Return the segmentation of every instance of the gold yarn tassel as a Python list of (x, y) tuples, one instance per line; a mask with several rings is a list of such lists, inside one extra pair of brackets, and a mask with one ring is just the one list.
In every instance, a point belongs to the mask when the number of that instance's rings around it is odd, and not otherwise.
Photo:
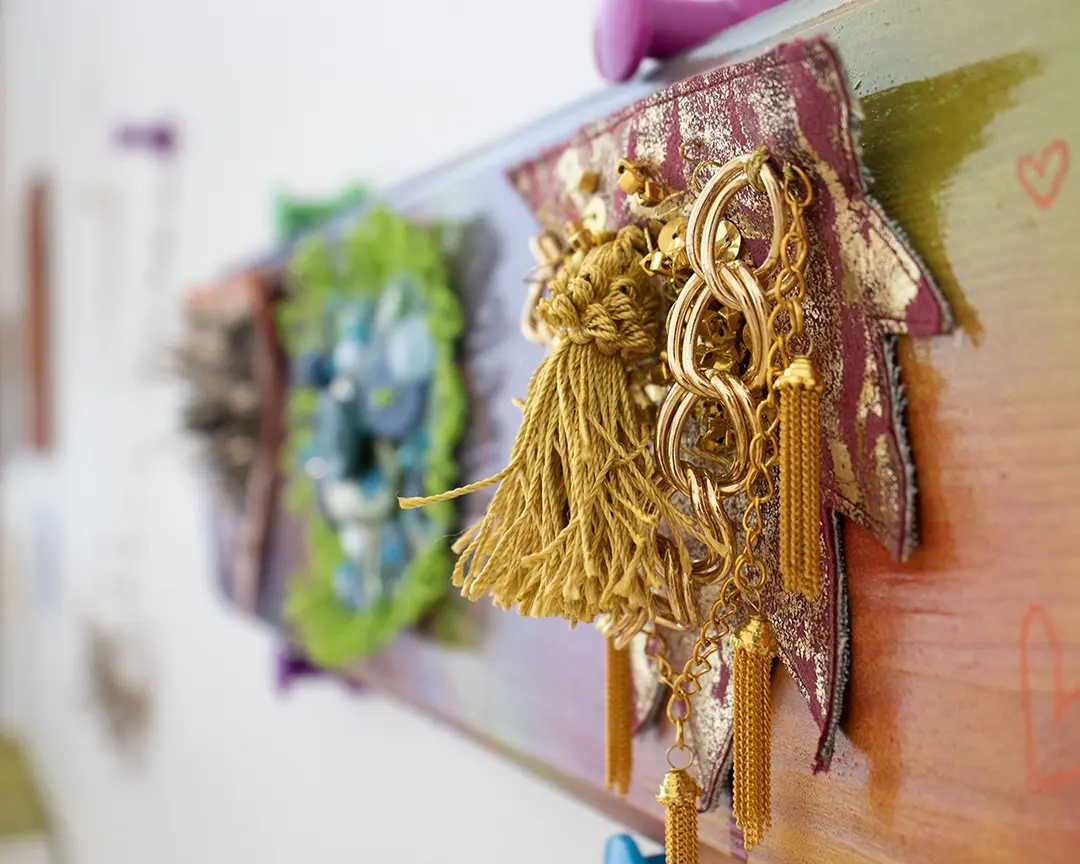
[(745, 848), (748, 852), (763, 839), (765, 831), (771, 824), (771, 728), (770, 693), (772, 659), (776, 651), (775, 637), (769, 622), (763, 618), (755, 617), (746, 622), (735, 635), (736, 642), (733, 673), (734, 695), (734, 734), (733, 807), (736, 823), (743, 831)]
[(638, 264), (648, 248), (643, 229), (629, 225), (609, 241), (587, 250), (579, 261), (571, 258), (548, 286), (549, 297), (537, 303), (537, 314), (550, 327), (557, 344), (532, 375), (523, 410), (522, 421), (507, 468), (487, 480), (424, 498), (400, 499), (403, 509), (439, 502), (500, 483), (485, 515), (453, 547), (460, 553), (452, 578), (469, 600), (489, 593), (496, 604), (533, 617), (564, 617), (574, 624), (604, 614), (652, 617), (652, 589), (661, 586), (663, 566), (659, 528), (662, 521), (671, 526), (680, 566), (689, 571), (690, 559), (683, 535), (696, 536), (717, 552), (719, 542), (697, 530), (660, 488), (648, 447), (650, 433), (629, 390), (628, 365), (658, 353), (657, 287)]
[(697, 803), (700, 790), (696, 782), (686, 769), (671, 768), (665, 776), (656, 800), (665, 806), (665, 864), (698, 864), (698, 816)]
[(821, 460), (820, 407), (822, 387), (810, 358), (796, 357), (777, 381), (780, 398), (779, 456), (780, 466), (780, 567), (786, 592), (801, 593), (811, 601), (818, 596), (820, 589), (820, 468)]
[(607, 637), (607, 672), (606, 705), (607, 728), (606, 787), (620, 796), (625, 796), (629, 790), (632, 770), (634, 709), (630, 654), (628, 648), (617, 648), (613, 638)]

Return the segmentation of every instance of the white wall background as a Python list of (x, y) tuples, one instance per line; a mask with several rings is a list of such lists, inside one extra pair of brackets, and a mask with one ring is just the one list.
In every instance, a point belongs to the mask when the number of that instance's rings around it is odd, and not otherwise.
[[(0, 720), (27, 738), (57, 821), (66, 860), (72, 864), (354, 864), (358, 862), (600, 862), (603, 840), (620, 827), (480, 748), (376, 695), (350, 696), (334, 684), (307, 685), (283, 700), (273, 689), (274, 640), (264, 628), (225, 608), (212, 581), (193, 453), (175, 434), (176, 389), (150, 375), (149, 345), (165, 336), (180, 292), (271, 242), (271, 191), (330, 194), (354, 179), (388, 185), (480, 145), (600, 87), (591, 63), (592, 3), (581, 0), (304, 0), (0, 0), (0, 72), (3, 78), (0, 215), (0, 315), (13, 319), (22, 287), (22, 211), (27, 178), (40, 172), (53, 182), (59, 442), (48, 461), (20, 455), (5, 466), (0, 584)], [(85, 678), (86, 621), (104, 618), (130, 625), (138, 655), (154, 681), (153, 729), (139, 761), (118, 757), (93, 711)], [(165, 114), (177, 119), (183, 139), (175, 173), (109, 147), (117, 121), (153, 119)], [(169, 266), (153, 275), (153, 244), (160, 235), (169, 239)], [(802, 0), (803, 9), (833, 4)]]
[[(598, 87), (589, 55), (590, 6), (577, 0), (550, 0), (541, 13), (499, 0), (386, 2), (211, 0), (7, 0), (2, 4), (3, 312), (11, 317), (21, 285), (20, 225), (26, 179), (39, 171), (54, 183), (60, 444), (52, 461), (11, 461), (6, 475), (1, 688), (4, 719), (28, 739), (62, 836), (65, 859), (76, 864), (228, 864), (267, 862), (599, 861), (604, 838), (618, 826), (450, 732), (377, 696), (352, 697), (333, 684), (308, 685), (283, 700), (273, 689), (273, 641), (267, 631), (224, 608), (212, 584), (191, 452), (170, 430), (175, 398), (145, 376), (145, 321), (171, 307), (146, 300), (156, 290), (172, 296), (271, 241), (270, 192), (330, 193), (353, 179), (388, 184), (451, 158)], [(153, 729), (138, 763), (116, 755), (91, 707), (85, 676), (86, 625), (121, 583), (128, 593), (112, 602), (116, 616), (142, 625), (142, 651), (155, 681)], [(148, 161), (110, 150), (110, 130), (118, 121), (162, 116), (175, 116), (183, 136), (171, 205), (156, 209), (161, 171)], [(165, 285), (146, 285), (150, 248), (162, 218), (175, 247)], [(25, 578), (39, 564), (45, 579), (36, 584)]]

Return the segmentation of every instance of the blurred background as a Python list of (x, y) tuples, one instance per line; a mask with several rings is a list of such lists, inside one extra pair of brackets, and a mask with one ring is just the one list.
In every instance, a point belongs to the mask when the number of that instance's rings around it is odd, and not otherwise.
[[(591, 59), (592, 8), (579, 0), (515, 3), (493, 0), (378, 2), (212, 0), (2, 0), (0, 14), (2, 203), (0, 301), (2, 320), (3, 569), (0, 578), (0, 715), (5, 734), (20, 741), (50, 821), (51, 859), (32, 842), (6, 843), (0, 862), (63, 861), (84, 864), (397, 861), (599, 861), (604, 838), (618, 826), (484, 749), (377, 695), (355, 696), (334, 681), (318, 681), (282, 699), (272, 675), (276, 640), (267, 628), (223, 603), (212, 573), (202, 486), (193, 449), (178, 431), (176, 389), (152, 347), (177, 332), (171, 322), (184, 291), (273, 244), (271, 204), (274, 193), (332, 194), (353, 180), (384, 187), (446, 162), (601, 87)], [(40, 454), (17, 447), (28, 419), (20, 401), (21, 326), (28, 259), (28, 207), (34, 182), (47, 189), (55, 418), (52, 446)], [(100, 705), (98, 622), (111, 622), (139, 659), (129, 678), (148, 682), (143, 695), (110, 720)], [(168, 160), (116, 146), (118, 127), (164, 120), (174, 123), (178, 147)], [(35, 809), (16, 811), (15, 771), (0, 759), (0, 830), (36, 824)], [(134, 754), (113, 739), (135, 732), (145, 740)]]
[[(184, 389), (169, 362), (189, 290), (223, 277), (274, 246), (276, 197), (331, 198), (355, 182), (380, 192), (423, 175), (606, 88), (594, 66), (592, 34), (597, 3), (580, 0), (414, 0), (396, 3), (262, 0), (0, 0), (0, 704), (0, 864), (255, 864), (259, 862), (600, 862), (605, 839), (623, 827), (490, 751), (387, 698), (322, 677), (283, 693), (274, 673), (281, 640), (270, 627), (226, 603), (218, 583), (205, 476), (195, 444), (179, 430)], [(795, 0), (775, 12), (803, 21), (838, 3), (834, 0)], [(775, 17), (736, 36), (744, 45), (782, 28)], [(30, 410), (29, 392), (41, 392), (45, 415)]]

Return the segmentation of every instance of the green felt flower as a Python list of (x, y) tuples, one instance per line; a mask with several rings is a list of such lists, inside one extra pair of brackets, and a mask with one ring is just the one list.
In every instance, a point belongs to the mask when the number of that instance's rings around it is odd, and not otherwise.
[[(377, 302), (389, 285), (407, 281), (411, 291), (421, 299), (422, 315), (433, 355), (423, 410), (423, 448), (419, 469), (423, 494), (433, 494), (454, 486), (460, 473), (454, 452), (464, 425), (466, 406), (464, 385), (455, 359), (455, 345), (463, 326), (463, 312), (449, 285), (445, 264), (445, 242), (438, 231), (412, 223), (384, 209), (374, 209), (333, 249), (320, 239), (302, 240), (289, 266), (289, 296), (278, 308), (278, 323), (284, 349), (293, 358), (327, 352), (327, 314), (351, 303)], [(457, 511), (452, 501), (426, 507), (422, 545), (413, 549), (402, 573), (380, 594), (360, 607), (343, 601), (334, 579), (346, 557), (339, 532), (320, 510), (315, 481), (304, 472), (304, 461), (319, 444), (315, 435), (321, 393), (315, 388), (293, 387), (287, 405), (288, 442), (283, 457), (287, 483), (286, 506), (302, 520), (306, 536), (305, 560), (289, 584), (284, 616), (309, 657), (322, 667), (339, 668), (386, 645), (402, 628), (412, 625), (445, 594), (453, 567), (449, 538), (454, 532)], [(392, 387), (380, 384), (372, 387), (367, 405), (388, 411), (398, 403), (399, 393)]]

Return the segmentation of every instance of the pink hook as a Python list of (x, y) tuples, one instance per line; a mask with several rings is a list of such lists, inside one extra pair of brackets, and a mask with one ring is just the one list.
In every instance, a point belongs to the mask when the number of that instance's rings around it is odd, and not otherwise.
[(723, 30), (779, 4), (783, 0), (713, 0), (706, 2), (691, 0), (602, 0), (594, 34), (594, 56), (600, 72), (607, 80), (624, 81), (630, 78), (645, 57), (668, 58), (703, 43)]

